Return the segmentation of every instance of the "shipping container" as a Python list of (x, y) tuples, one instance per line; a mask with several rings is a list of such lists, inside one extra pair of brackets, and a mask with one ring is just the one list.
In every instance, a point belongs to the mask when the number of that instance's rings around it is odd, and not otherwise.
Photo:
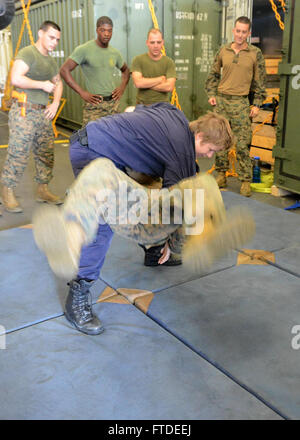
[[(176, 88), (182, 109), (189, 119), (193, 119), (206, 112), (209, 107), (204, 89), (204, 84), (215, 54), (221, 40), (221, 14), (222, 10), (221, 1), (217, 0), (153, 0), (154, 9), (160, 27), (164, 34), (166, 53), (176, 62), (177, 77)], [(35, 4), (30, 7), (29, 19), (35, 40), (39, 25), (46, 19), (52, 20), (58, 23), (62, 29), (61, 41), (53, 54), (60, 67), (76, 46), (96, 37), (96, 19), (104, 14), (108, 16), (114, 21), (114, 30), (111, 45), (120, 50), (126, 62), (130, 66), (134, 56), (147, 51), (146, 40), (148, 30), (154, 25), (147, 0), (84, 0), (49, 0)], [(61, 114), (60, 122), (75, 128), (82, 123), (82, 99), (65, 84), (63, 96), (68, 100)], [(16, 15), (12, 23), (12, 39), (14, 48), (18, 39), (24, 16), (23, 9), (16, 11)], [(135, 103), (136, 90), (131, 80), (121, 101), (121, 109)], [(77, 82), (83, 85), (84, 81), (79, 67), (72, 72)], [(26, 28), (20, 47), (30, 44)], [(120, 71), (115, 71), (115, 77), (116, 85), (120, 80)]]
[(290, 191), (300, 194), (300, 140), (299, 117), (300, 91), (300, 54), (299, 50), (300, 44), (300, 4), (299, 0), (289, 0), (286, 4), (286, 10), (285, 15), (282, 54), (282, 62), (279, 66), (280, 82), (280, 102), (278, 119), (277, 138), (276, 146), (273, 149), (273, 155), (275, 158), (274, 181), (275, 185)]

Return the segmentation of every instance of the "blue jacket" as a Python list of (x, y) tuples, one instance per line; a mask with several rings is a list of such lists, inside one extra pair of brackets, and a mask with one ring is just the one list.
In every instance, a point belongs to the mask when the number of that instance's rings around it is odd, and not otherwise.
[(157, 103), (150, 106), (138, 105), (134, 112), (117, 114), (101, 118), (86, 125), (89, 148), (97, 153), (101, 157), (109, 158), (120, 168), (128, 167), (136, 171), (163, 178), (163, 186), (168, 187), (185, 178), (190, 177), (196, 174), (194, 135), (189, 128), (189, 123), (182, 111), (168, 103)]

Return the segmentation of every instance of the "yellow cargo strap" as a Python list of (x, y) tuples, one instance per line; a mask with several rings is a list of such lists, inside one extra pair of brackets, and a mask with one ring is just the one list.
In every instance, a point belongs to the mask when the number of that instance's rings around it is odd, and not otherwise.
[(25, 27), (26, 24), (31, 44), (33, 45), (34, 41), (29, 21), (28, 16), (28, 12), (31, 4), (31, 0), (28, 0), (27, 8), (25, 5), (24, 0), (20, 0), (23, 9), (24, 15), (24, 19), (21, 28), (18, 40), (15, 51), (14, 56), (10, 62), (9, 70), (4, 90), (4, 96), (2, 101), (2, 105), (1, 109), (5, 111), (9, 110), (12, 93), (13, 88), (11, 84), (11, 71), (13, 63), (17, 54), (18, 53)]
[[(257, 132), (261, 130), (266, 123), (270, 123), (272, 121), (273, 115), (274, 114), (270, 114), (262, 121), (264, 122), (262, 122), (258, 125), (257, 126), (253, 131), (252, 136), (254, 136)], [(275, 110), (276, 114), (278, 111), (278, 106)]]
[[(278, 22), (281, 29), (282, 30), (284, 30), (284, 23), (282, 22), (280, 14), (278, 12), (277, 7), (274, 1), (275, 0), (269, 0), (270, 3), (275, 14), (276, 19)], [(285, 12), (285, 8), (286, 4), (285, 4), (284, 0), (280, 0), (280, 2), (284, 12)]]
[[(152, 1), (153, 0), (148, 0), (148, 3), (150, 11), (152, 18), (153, 24), (155, 29), (160, 29), (158, 23), (154, 8)], [(172, 94), (171, 100), (171, 104), (176, 106), (180, 111), (181, 109), (181, 108), (176, 90), (176, 87), (174, 87)], [(163, 45), (162, 49), (162, 53), (165, 57), (166, 53), (165, 48)]]
[(281, 5), (284, 12), (286, 12), (285, 5), (286, 7), (286, 5), (284, 0), (280, 0)]
[[(56, 125), (56, 121), (62, 110), (66, 102), (66, 98), (60, 98), (61, 104), (52, 122), (53, 131), (54, 131), (55, 138), (57, 138), (59, 134), (63, 134), (64, 136), (69, 137), (66, 133), (63, 133), (57, 130)], [(56, 143), (62, 143), (70, 141), (67, 139), (65, 140), (58, 140), (54, 142)]]
[[(226, 177), (238, 177), (238, 173), (237, 175), (235, 168), (236, 158), (236, 153), (235, 148), (231, 148), (228, 153), (228, 157), (230, 165), (230, 169), (227, 171), (226, 172)], [(207, 173), (211, 174), (215, 169), (215, 165), (213, 165), (212, 168), (207, 171)]]
[(22, 104), (21, 109), (21, 116), (25, 117), (26, 115), (26, 110), (27, 94), (24, 92), (18, 92), (15, 90), (13, 90), (12, 93), (12, 98), (14, 98), (18, 100), (18, 102)]

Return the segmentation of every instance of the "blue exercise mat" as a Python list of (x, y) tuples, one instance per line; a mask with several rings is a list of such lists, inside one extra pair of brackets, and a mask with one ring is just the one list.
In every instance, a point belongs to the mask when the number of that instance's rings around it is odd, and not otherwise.
[[(17, 228), (6, 230), (0, 232), (0, 246), (1, 250), (0, 263), (0, 270), (1, 274), (0, 283), (0, 324), (5, 327), (7, 332), (61, 315), (67, 294), (69, 289), (66, 282), (55, 277), (48, 265), (46, 257), (36, 247), (31, 229)], [(91, 290), (94, 302), (98, 297), (100, 293), (106, 286), (102, 281), (98, 280)]]
[(300, 298), (299, 291), (299, 278), (270, 265), (257, 266), (251, 265), (241, 265), (159, 293), (155, 296), (148, 309), (148, 315), (153, 317), (193, 347), (214, 364), (227, 372), (240, 383), (255, 393), (285, 416), (296, 419), (300, 419), (299, 390), (299, 358), (300, 352), (292, 348), (292, 328), (299, 323)]
[[(119, 236), (115, 235), (110, 248), (107, 254), (105, 262), (101, 272), (100, 277), (103, 281), (115, 289), (120, 288), (129, 288), (144, 289), (152, 291), (158, 291), (193, 279), (198, 276), (190, 273), (181, 266), (166, 267), (168, 266), (147, 267), (143, 265), (144, 257), (144, 251), (135, 243)], [(237, 253), (234, 251), (227, 256), (218, 261), (206, 272), (200, 275), (202, 276), (208, 273), (212, 273), (232, 266), (236, 264)]]
[(223, 191), (222, 195), (226, 208), (238, 205), (244, 206), (251, 210), (256, 223), (256, 234), (252, 241), (247, 246), (254, 249), (262, 249), (270, 251), (275, 251), (285, 248), (294, 244), (295, 238), (300, 236), (300, 226), (299, 215), (292, 212), (281, 209), (247, 198), (235, 193)]
[[(286, 271), (290, 272), (294, 274), (300, 278), (300, 242), (299, 242), (285, 249), (275, 252), (275, 265)], [(300, 236), (298, 239), (299, 240)]]
[(107, 304), (97, 304), (94, 309), (105, 325), (106, 331), (98, 336), (87, 336), (71, 328), (63, 316), (7, 335), (6, 349), (1, 351), (1, 363), (0, 368), (1, 388), (0, 419), (47, 419), (72, 420), (85, 419), (134, 420), (139, 419), (166, 420), (219, 419), (280, 419), (279, 416), (246, 391), (181, 343), (151, 320), (131, 305)]

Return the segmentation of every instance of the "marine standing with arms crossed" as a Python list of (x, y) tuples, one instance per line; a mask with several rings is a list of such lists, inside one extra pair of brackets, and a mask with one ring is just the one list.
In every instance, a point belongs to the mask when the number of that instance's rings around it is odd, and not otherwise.
[[(169, 102), (170, 98), (170, 93), (174, 90), (176, 79), (176, 72), (174, 60), (162, 54), (162, 49), (164, 45), (163, 35), (159, 29), (152, 28), (148, 31), (146, 43), (148, 48), (148, 52), (137, 56), (133, 59), (131, 69), (132, 79), (138, 90), (136, 100), (136, 104), (151, 105), (160, 102)], [(160, 258), (160, 247), (148, 245), (142, 246), (145, 252), (144, 264), (147, 266), (157, 266)], [(147, 176), (141, 173), (133, 173), (128, 168), (126, 172), (140, 183), (152, 184), (155, 178)], [(180, 257), (177, 261), (173, 254), (170, 259), (164, 264), (167, 266), (181, 264)]]
[(146, 44), (149, 52), (136, 56), (133, 60), (131, 68), (133, 82), (138, 89), (137, 98), (137, 104), (149, 105), (158, 102), (169, 102), (169, 93), (172, 92), (175, 86), (176, 78), (176, 74), (175, 65), (172, 59), (163, 55), (161, 51), (164, 44), (163, 36), (160, 30), (156, 29), (151, 29), (148, 33)]

